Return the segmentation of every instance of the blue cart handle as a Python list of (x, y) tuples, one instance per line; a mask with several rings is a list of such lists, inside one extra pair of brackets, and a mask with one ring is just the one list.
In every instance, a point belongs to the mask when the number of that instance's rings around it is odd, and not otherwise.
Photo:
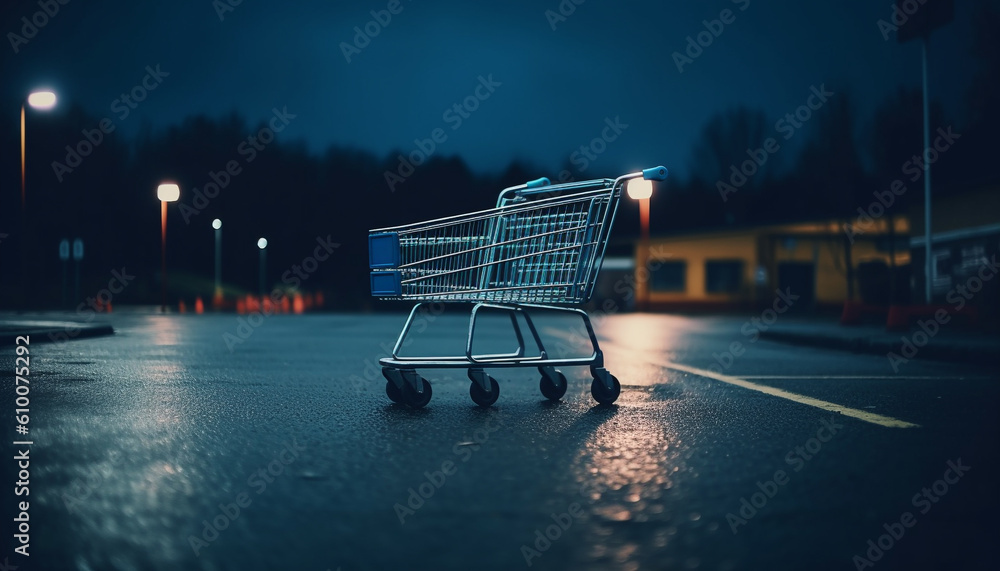
[(651, 168), (645, 169), (642, 171), (642, 175), (645, 180), (650, 180), (663, 181), (667, 179), (668, 171), (663, 165)]
[(541, 177), (541, 178), (534, 180), (525, 183), (525, 189), (534, 189), (543, 187), (551, 185), (550, 179), (546, 177)]

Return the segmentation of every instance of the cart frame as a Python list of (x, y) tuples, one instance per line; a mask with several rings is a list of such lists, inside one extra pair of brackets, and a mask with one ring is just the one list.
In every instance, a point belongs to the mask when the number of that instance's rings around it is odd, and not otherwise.
[[(386, 392), (391, 400), (418, 408), (427, 404), (431, 397), (431, 384), (417, 373), (418, 369), (468, 369), (471, 398), (481, 406), (491, 406), (498, 398), (499, 386), (495, 379), (486, 373), (485, 368), (536, 367), (541, 374), (540, 388), (545, 397), (558, 401), (566, 392), (566, 377), (556, 366), (589, 366), (594, 380), (591, 387), (594, 398), (601, 404), (613, 403), (620, 393), (620, 383), (604, 366), (604, 356), (589, 316), (584, 309), (564, 306), (587, 302), (591, 297), (602, 265), (615, 215), (626, 183), (631, 179), (665, 180), (668, 170), (661, 166), (623, 175), (615, 179), (603, 179), (554, 185), (546, 178), (507, 188), (500, 192), (494, 209), (390, 228), (370, 230), (369, 237), (373, 295), (384, 298), (416, 300), (392, 350), (392, 356), (380, 359), (383, 375), (387, 379)], [(407, 292), (406, 282), (396, 269), (483, 249), (491, 256), (509, 242), (497, 243), (499, 229), (489, 226), (484, 244), (459, 252), (402, 265), (398, 251), (390, 264), (378, 262), (375, 252), (382, 247), (372, 241), (393, 235), (399, 249), (399, 233), (439, 229), (447, 226), (491, 219), (498, 220), (526, 209), (555, 208), (588, 198), (605, 201), (600, 221), (592, 220), (593, 206), (587, 213), (585, 235), (590, 235), (590, 228), (597, 227), (599, 233), (592, 241), (575, 243), (559, 249), (580, 248), (575, 261), (586, 280), (581, 289), (579, 278), (572, 284), (518, 284), (505, 287), (490, 287), (493, 265), (483, 262), (477, 288), (448, 291), (450, 275), (469, 269), (457, 269), (409, 278), (410, 283), (446, 276), (441, 292)], [(399, 356), (419, 310), (431, 302), (472, 304), (465, 354), (438, 356)], [(551, 358), (531, 316), (532, 312), (551, 312), (580, 316), (592, 347), (591, 355), (577, 358)], [(508, 313), (518, 348), (511, 353), (475, 354), (473, 348), (478, 317), (483, 310)], [(524, 290), (567, 286), (567, 295), (544, 303), (517, 301), (517, 295), (531, 299)], [(528, 355), (525, 331), (518, 316), (523, 320), (537, 351), (537, 355)], [(385, 282), (387, 267), (396, 281), (391, 290), (378, 285)], [(552, 251), (531, 252), (519, 257), (549, 255)], [(595, 247), (586, 259), (583, 254), (587, 246)], [(553, 198), (544, 194), (559, 194)], [(515, 297), (508, 301), (503, 296)]]

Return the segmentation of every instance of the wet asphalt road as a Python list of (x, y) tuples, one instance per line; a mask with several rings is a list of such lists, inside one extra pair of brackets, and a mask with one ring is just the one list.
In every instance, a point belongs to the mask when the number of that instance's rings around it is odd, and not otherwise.
[[(740, 334), (743, 320), (631, 314), (597, 321), (609, 368), (625, 386), (616, 406), (594, 407), (586, 368), (566, 368), (570, 388), (561, 403), (543, 402), (534, 369), (494, 371), (502, 391), (493, 409), (481, 410), (470, 399), (463, 371), (428, 372), (435, 396), (424, 410), (389, 403), (375, 363), (399, 331), (403, 315), (271, 316), (240, 343), (236, 316), (114, 315), (116, 336), (30, 346), (30, 558), (17, 555), (10, 524), (4, 524), (3, 556), (23, 570), (200, 570), (526, 569), (571, 569), (993, 569), (998, 525), (998, 372), (952, 363), (912, 361), (895, 374), (884, 357), (781, 345)], [(5, 522), (14, 518), (14, 460), (14, 347), (2, 347), (0, 363), (6, 458), (3, 463)], [(462, 345), (466, 320), (442, 316), (414, 343), (439, 352)], [(723, 372), (750, 387), (702, 375), (736, 340), (746, 349)], [(819, 401), (915, 425), (908, 428), (889, 427), (818, 407)], [(551, 321), (542, 328), (553, 347), (570, 345), (568, 324)], [(486, 328), (486, 343), (501, 346), (504, 330)], [(813, 400), (768, 393), (768, 386)]]

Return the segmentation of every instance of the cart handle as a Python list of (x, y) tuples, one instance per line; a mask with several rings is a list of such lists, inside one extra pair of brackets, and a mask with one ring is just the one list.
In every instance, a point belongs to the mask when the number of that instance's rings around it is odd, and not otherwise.
[(656, 166), (658, 167), (649, 168), (642, 170), (642, 177), (646, 180), (650, 180), (663, 181), (667, 179), (668, 171), (664, 166)]
[(501, 206), (505, 198), (511, 193), (518, 197), (543, 192), (544, 188), (551, 185), (550, 179), (546, 177), (542, 177), (516, 186), (506, 188), (499, 194), (497, 202), (497, 207)]
[(551, 185), (550, 179), (546, 177), (543, 177), (530, 181), (524, 184), (525, 189), (533, 189), (547, 186)]
[(619, 176), (614, 183), (616, 187), (628, 180), (642, 178), (646, 180), (650, 180), (663, 181), (667, 179), (668, 171), (666, 167), (662, 166), (649, 168)]

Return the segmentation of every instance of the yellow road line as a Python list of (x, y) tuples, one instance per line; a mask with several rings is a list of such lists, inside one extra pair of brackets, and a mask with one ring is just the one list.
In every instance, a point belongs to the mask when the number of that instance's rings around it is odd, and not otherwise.
[[(770, 395), (827, 411), (839, 413), (863, 421), (890, 428), (912, 428), (920, 425), (885, 416), (848, 407), (764, 385), (757, 384), (744, 379), (707, 370), (693, 367), (660, 359), (644, 354), (641, 358), (650, 363), (664, 368), (713, 379), (721, 382)], [(546, 332), (571, 342), (585, 343), (586, 340), (565, 331), (553, 328), (545, 328)], [(628, 350), (606, 341), (601, 341), (602, 347), (613, 347), (624, 351)], [(639, 355), (634, 350), (629, 352)]]
[(937, 381), (946, 380), (956, 381), (967, 380), (996, 380), (989, 377), (935, 376), (916, 376), (894, 375), (745, 375), (740, 378), (746, 379), (765, 380), (891, 380), (933, 380)]

